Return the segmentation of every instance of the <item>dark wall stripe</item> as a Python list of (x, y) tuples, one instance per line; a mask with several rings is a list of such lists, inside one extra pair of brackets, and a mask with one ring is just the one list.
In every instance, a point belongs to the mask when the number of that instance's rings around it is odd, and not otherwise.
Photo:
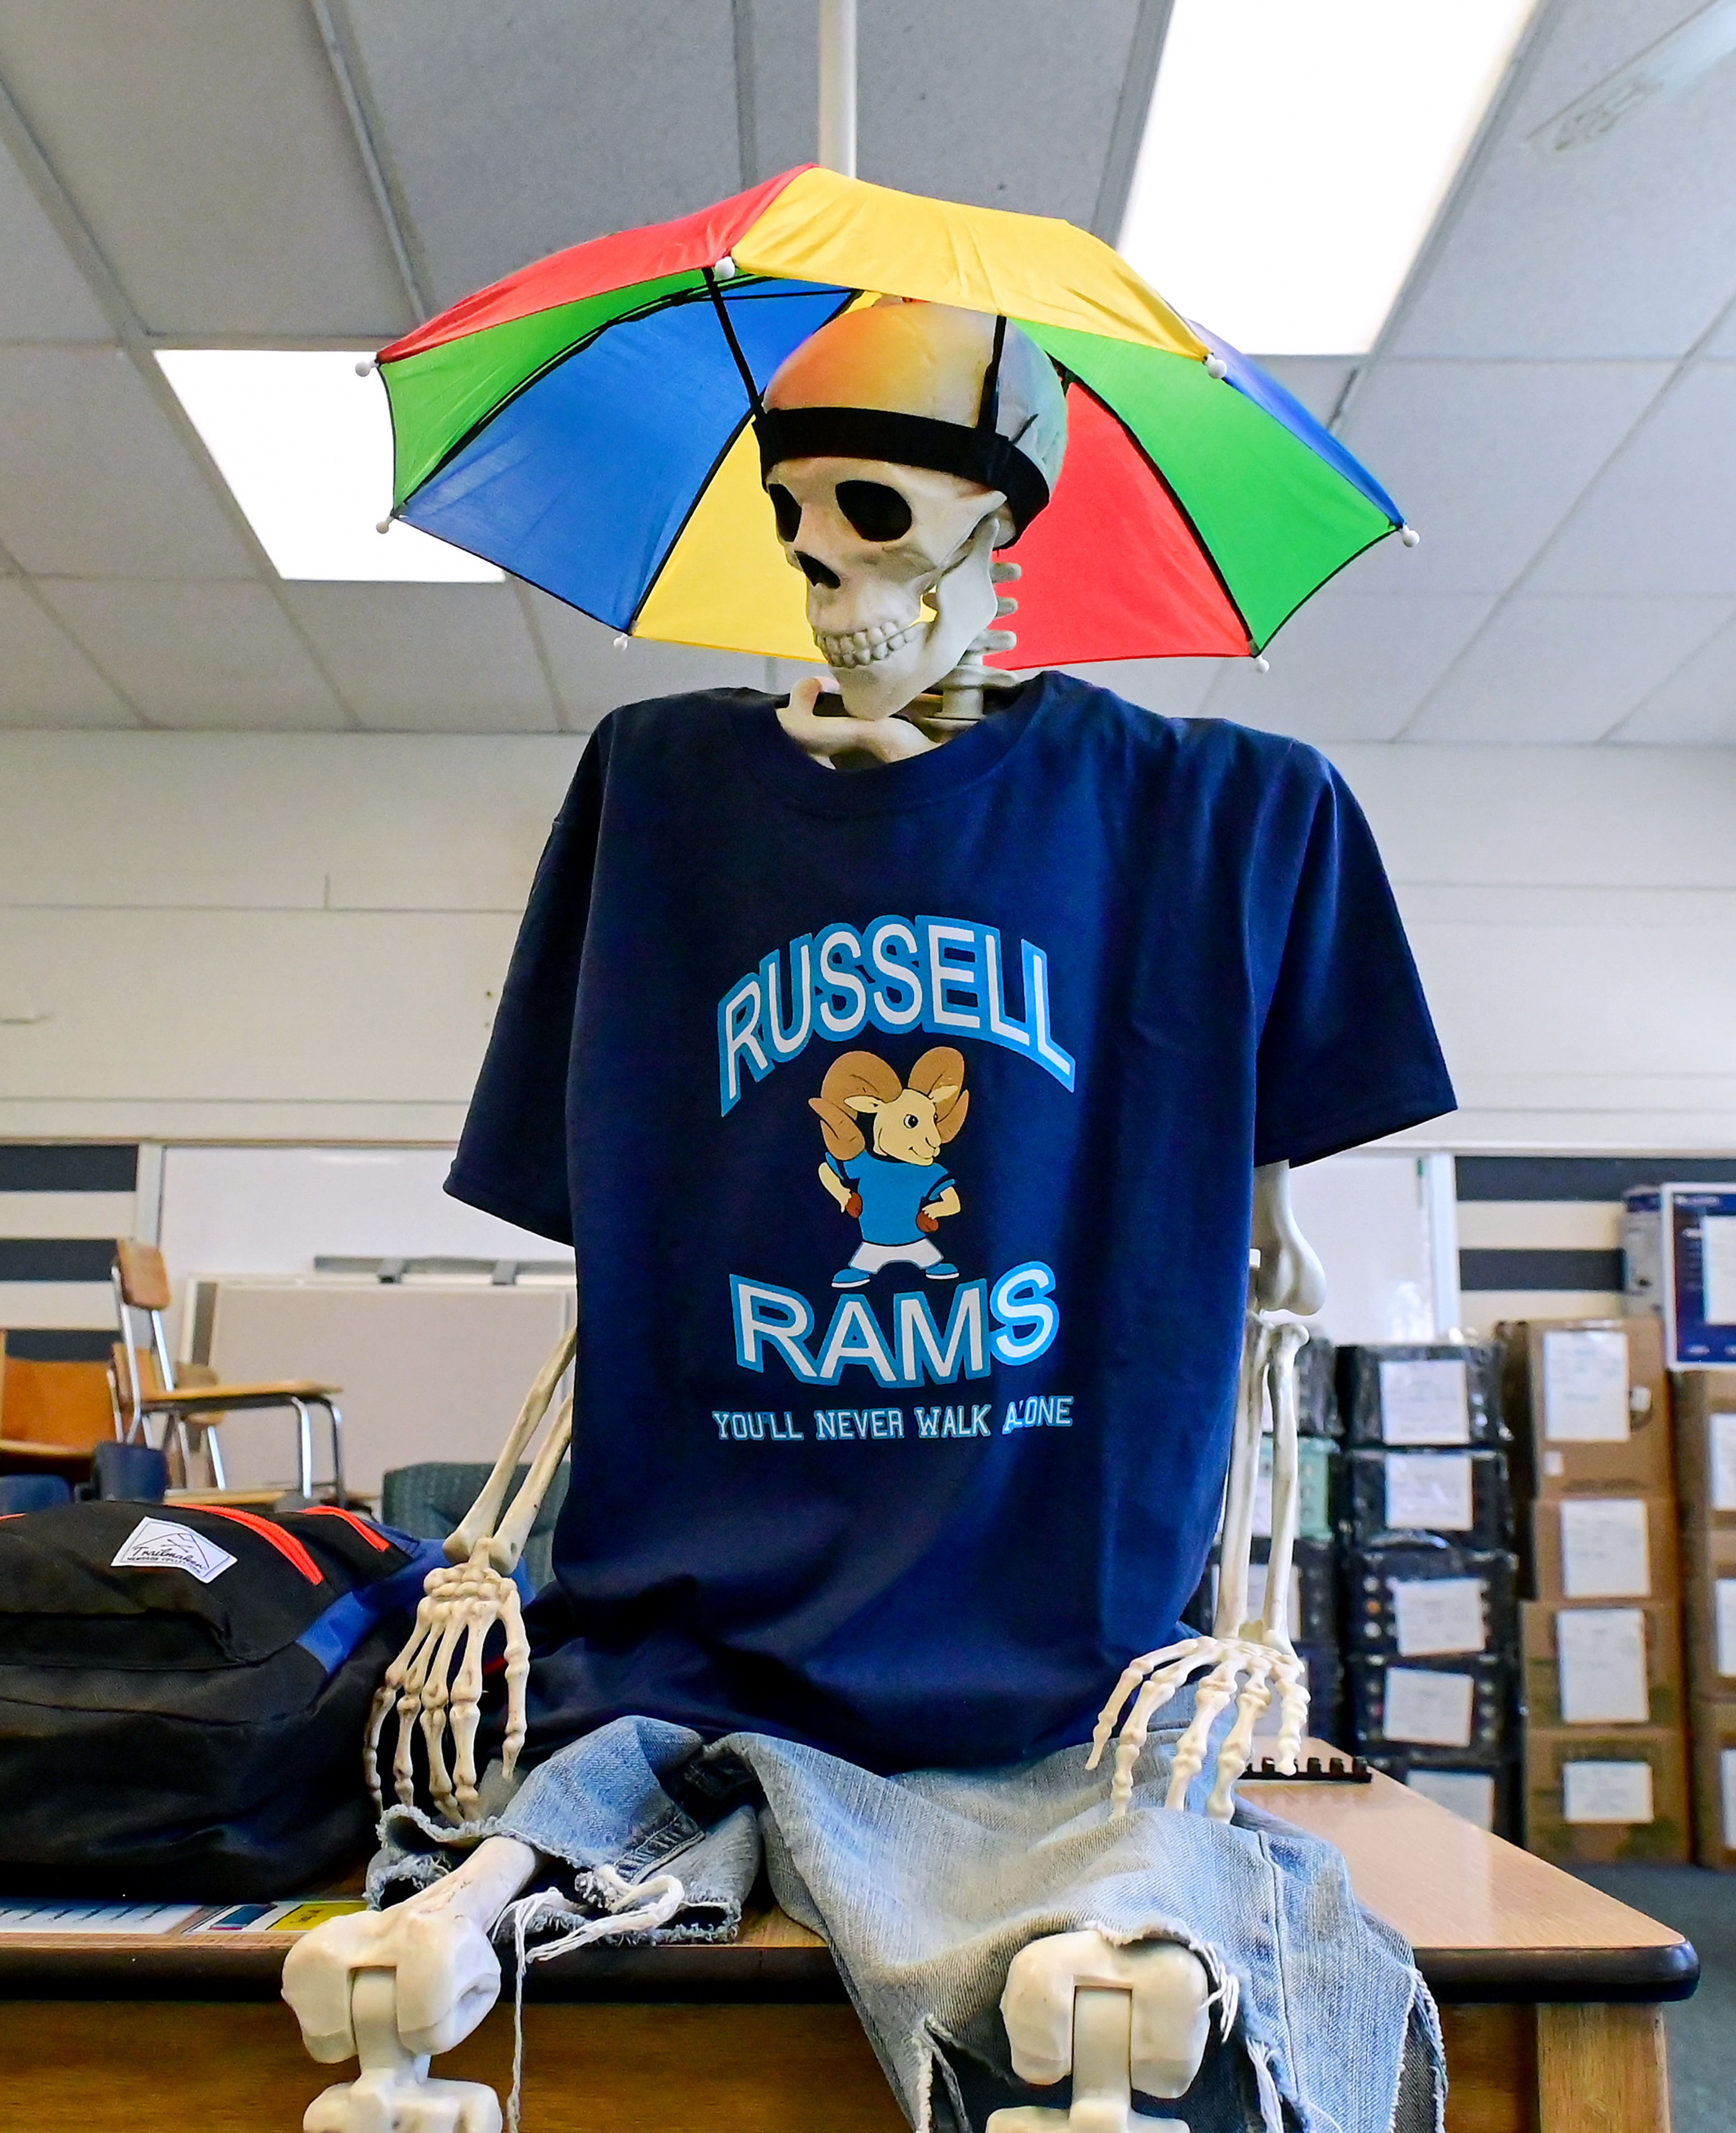
[(4, 1334), (6, 1355), (29, 1361), (108, 1363), (114, 1335), (112, 1331), (13, 1329)]
[[(113, 1239), (16, 1239), (0, 1236), (0, 1281), (22, 1283), (108, 1283), (114, 1255)], [(0, 1203), (0, 1219), (3, 1219), (3, 1203)]]
[(1573, 1249), (1468, 1249), (1459, 1251), (1460, 1288), (1466, 1291), (1515, 1290), (1562, 1290), (1619, 1293), (1623, 1286), (1623, 1254), (1620, 1250)]
[[(137, 1144), (41, 1144), (0, 1143), (0, 1192), (130, 1192), (137, 1190)], [(4, 1227), (3, 1206), (0, 1206), (0, 1230)]]
[(1629, 1187), (1678, 1182), (1719, 1183), (1736, 1182), (1736, 1158), (1683, 1155), (1636, 1157), (1460, 1156), (1456, 1159), (1456, 1198), (1461, 1202), (1500, 1201), (1618, 1201)]

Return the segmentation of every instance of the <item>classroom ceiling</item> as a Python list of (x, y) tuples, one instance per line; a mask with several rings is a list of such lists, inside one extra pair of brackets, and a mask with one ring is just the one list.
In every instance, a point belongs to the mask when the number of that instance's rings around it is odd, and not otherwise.
[[(0, 0), (0, 725), (252, 730), (583, 731), (617, 701), (720, 679), (764, 683), (766, 662), (632, 644), (524, 586), (285, 583), (272, 570), (161, 376), (151, 351), (169, 345), (376, 346), (473, 287), (560, 245), (689, 209), (814, 155), (815, 4), (801, 0), (498, 0), (486, 8), (387, 0)], [(1736, 743), (1736, 59), (1573, 153), (1546, 158), (1528, 137), (1696, 8), (1700, 0), (1541, 0), (1532, 28), (1379, 345), (1365, 358), (1272, 359), (1271, 366), (1378, 471), (1425, 536), (1415, 551), (1390, 542), (1347, 570), (1275, 640), (1270, 673), (1200, 661), (1103, 668), (1102, 678), (1162, 710), (1232, 716), (1316, 740)], [(864, 177), (991, 205), (1062, 214), (1113, 237), (1169, 12), (1163, 0), (861, 0), (860, 170)]]

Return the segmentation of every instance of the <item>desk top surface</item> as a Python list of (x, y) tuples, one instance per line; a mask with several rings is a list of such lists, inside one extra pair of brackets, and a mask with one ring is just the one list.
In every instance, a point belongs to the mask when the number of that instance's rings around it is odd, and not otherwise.
[[(1262, 1780), (1245, 1785), (1245, 1799), (1341, 1850), (1359, 1900), (1406, 1935), (1435, 1995), (1445, 2001), (1658, 2001), (1687, 1996), (1698, 1978), (1698, 1958), (1682, 1935), (1546, 1862), (1522, 1851), (1376, 1772), (1368, 1785)], [(777, 1998), (836, 1990), (835, 1972), (820, 1939), (774, 1909), (746, 1919), (739, 1940), (726, 1946), (588, 1948), (536, 1967), (527, 1982), (532, 1996), (656, 1996), (661, 1993)], [(103, 1977), (190, 1996), (274, 1986), (286, 1945), (283, 1937), (242, 1933), (70, 1938), (10, 1933), (0, 1938), (0, 1995), (97, 1990)]]

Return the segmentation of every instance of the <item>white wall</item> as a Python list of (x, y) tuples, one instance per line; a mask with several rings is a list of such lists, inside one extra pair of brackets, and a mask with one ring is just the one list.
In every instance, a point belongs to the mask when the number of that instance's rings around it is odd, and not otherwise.
[[(0, 1137), (135, 1136), (173, 1140), (451, 1141), (458, 1131), (535, 859), (583, 743), (574, 737), (26, 733), (0, 736)], [(1736, 750), (1341, 745), (1333, 752), (1369, 811), (1394, 878), (1465, 1107), (1458, 1118), (1411, 1136), (1422, 1147), (1716, 1149), (1736, 1148)]]

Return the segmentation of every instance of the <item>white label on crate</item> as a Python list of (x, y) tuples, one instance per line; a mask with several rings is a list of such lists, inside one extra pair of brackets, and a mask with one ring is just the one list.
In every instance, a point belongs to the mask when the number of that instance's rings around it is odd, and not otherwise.
[(1560, 1505), (1563, 1591), (1567, 1599), (1651, 1597), (1647, 1506), (1643, 1500), (1585, 1498), (1564, 1500)]
[(1736, 1676), (1736, 1580), (1719, 1578), (1714, 1583), (1714, 1618), (1718, 1673), (1722, 1677)]
[(1493, 1775), (1480, 1772), (1414, 1769), (1404, 1779), (1407, 1787), (1479, 1827), (1493, 1832), (1495, 1818), (1496, 1790)]
[(1715, 1512), (1736, 1512), (1736, 1411), (1715, 1411), (1709, 1418), (1711, 1507)]
[(237, 1558), (190, 1528), (148, 1517), (141, 1519), (111, 1561), (111, 1567), (175, 1568), (190, 1574), (203, 1585), (211, 1582), (237, 1562)]
[(1398, 1653), (1407, 1658), (1479, 1653), (1487, 1649), (1483, 1581), (1474, 1577), (1393, 1581), (1391, 1585)]
[(1736, 1748), (1720, 1750), (1719, 1766), (1724, 1842), (1725, 1850), (1736, 1849)]
[(1736, 1216), (1708, 1215), (1702, 1217), (1702, 1285), (1704, 1317), (1708, 1325), (1725, 1326), (1736, 1324)]
[(1646, 1761), (1585, 1761), (1567, 1762), (1562, 1768), (1564, 1819), (1570, 1824), (1647, 1824), (1654, 1819), (1652, 1771)]
[(1545, 1438), (1552, 1442), (1624, 1442), (1630, 1436), (1628, 1336), (1621, 1331), (1551, 1331), (1543, 1335), (1543, 1402)]
[(1466, 1365), (1461, 1358), (1380, 1361), (1379, 1379), (1383, 1441), (1400, 1446), (1462, 1445), (1470, 1442), (1470, 1422)]
[(1385, 1457), (1386, 1524), (1390, 1528), (1441, 1532), (1467, 1531), (1474, 1527), (1473, 1459), (1469, 1454), (1390, 1453)]
[(1390, 1667), (1386, 1676), (1382, 1731), (1387, 1741), (1450, 1747), (1467, 1747), (1472, 1739), (1474, 1684), (1469, 1674)]
[(1556, 1618), (1559, 1690), (1562, 1720), (1566, 1724), (1644, 1723), (1650, 1718), (1644, 1616), (1639, 1608), (1564, 1610)]

